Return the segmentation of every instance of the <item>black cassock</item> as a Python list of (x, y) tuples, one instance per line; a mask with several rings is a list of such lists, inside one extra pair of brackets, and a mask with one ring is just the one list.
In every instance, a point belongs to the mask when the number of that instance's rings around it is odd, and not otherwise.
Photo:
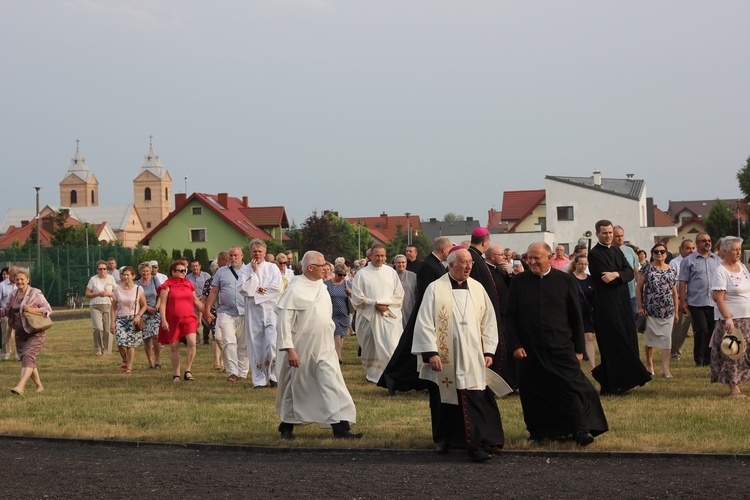
[[(590, 273), (594, 282), (594, 309), (596, 338), (600, 353), (600, 364), (593, 369), (592, 375), (601, 384), (601, 394), (621, 394), (637, 386), (642, 386), (651, 380), (651, 375), (640, 360), (635, 319), (631, 304), (627, 283), (633, 279), (634, 272), (621, 250), (613, 246), (607, 247), (597, 243), (591, 250), (588, 256)], [(620, 277), (607, 284), (602, 281), (602, 272), (620, 272)]]
[(519, 390), (526, 426), (533, 438), (548, 438), (565, 437), (579, 431), (588, 431), (595, 436), (607, 431), (608, 425), (596, 389), (582, 371), (575, 354), (584, 352), (584, 332), (576, 286), (572, 276), (552, 268), (543, 278), (531, 272), (522, 273), (512, 278), (506, 311), (506, 340), (509, 353), (523, 347), (528, 357), (517, 360), (519, 379)]

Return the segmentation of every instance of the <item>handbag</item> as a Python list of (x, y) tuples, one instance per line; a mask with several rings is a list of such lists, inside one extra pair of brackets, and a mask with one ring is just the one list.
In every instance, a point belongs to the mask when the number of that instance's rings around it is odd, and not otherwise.
[(27, 333), (37, 333), (45, 331), (49, 329), (53, 324), (53, 323), (50, 317), (45, 315), (39, 315), (24, 311), (23, 313), (26, 320), (28, 326), (31, 331)]
[(589, 302), (585, 295), (578, 279), (574, 277), (577, 285), (580, 292), (579, 296), (583, 299), (584, 305), (586, 306), (589, 316), (589, 320), (592, 325), (595, 325), (595, 315), (593, 306)]
[[(145, 322), (141, 316), (138, 321), (133, 320), (134, 327), (136, 331), (143, 331), (145, 328)], [(139, 286), (135, 285), (136, 287), (136, 295), (134, 303), (134, 319), (137, 312), (138, 296), (138, 292)]]

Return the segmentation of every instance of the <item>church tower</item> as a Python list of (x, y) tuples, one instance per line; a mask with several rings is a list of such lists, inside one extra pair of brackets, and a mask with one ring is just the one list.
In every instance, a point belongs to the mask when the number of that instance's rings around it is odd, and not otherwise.
[(86, 164), (85, 159), (80, 150), (80, 141), (77, 140), (76, 152), (71, 160), (68, 170), (63, 180), (59, 183), (60, 191), (60, 206), (73, 208), (78, 207), (99, 206), (98, 184), (97, 180)]
[(133, 181), (134, 189), (134, 203), (143, 224), (144, 229), (147, 233), (162, 221), (171, 212), (172, 180), (167, 170), (163, 167), (157, 154), (155, 154), (151, 137), (150, 136), (149, 148), (139, 172)]

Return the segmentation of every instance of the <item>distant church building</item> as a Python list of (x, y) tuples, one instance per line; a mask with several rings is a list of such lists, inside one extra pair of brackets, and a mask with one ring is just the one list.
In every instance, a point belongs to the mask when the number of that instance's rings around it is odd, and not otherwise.
[[(89, 168), (77, 141), (75, 154), (71, 159), (68, 169), (59, 185), (60, 206), (47, 205), (40, 210), (41, 221), (51, 220), (55, 212), (62, 208), (69, 209), (69, 223), (73, 224), (86, 223), (97, 227), (97, 235), (102, 242), (117, 241), (125, 247), (135, 247), (146, 234), (168, 216), (171, 211), (172, 181), (168, 172), (161, 163), (159, 157), (155, 152), (150, 137), (149, 146), (140, 170), (133, 180), (134, 198), (133, 203), (121, 205), (100, 205), (99, 192), (99, 182)], [(28, 237), (21, 230), (35, 220), (36, 212), (32, 209), (10, 209), (0, 224), (0, 247), (4, 248), (3, 243), (11, 244), (15, 240), (22, 242)]]
[(133, 181), (134, 189), (134, 203), (143, 224), (146, 234), (168, 216), (171, 211), (171, 201), (170, 201), (172, 182), (171, 176), (161, 163), (158, 155), (154, 152), (153, 145), (150, 139), (149, 150), (146, 154), (140, 171)]
[(91, 171), (90, 171), (80, 150), (80, 141), (76, 141), (77, 145), (76, 151), (70, 163), (67, 173), (59, 185), (60, 189), (60, 206), (74, 208), (78, 207), (90, 207), (97, 206), (99, 201), (98, 188), (98, 181)]

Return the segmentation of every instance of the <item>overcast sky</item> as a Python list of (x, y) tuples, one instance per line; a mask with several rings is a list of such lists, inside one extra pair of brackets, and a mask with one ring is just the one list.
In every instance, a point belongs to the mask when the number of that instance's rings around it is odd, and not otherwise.
[(79, 139), (88, 165), (99, 180), (101, 204), (133, 203), (132, 179), (138, 174), (152, 134), (155, 150), (174, 179), (174, 192), (193, 191), (249, 196), (251, 205), (285, 205), (289, 218), (300, 224), (315, 210), (332, 209), (347, 217), (413, 212), (425, 219), (454, 212), (486, 221), (489, 208), (502, 209), (502, 191), (544, 188), (544, 175), (588, 176), (598, 168), (604, 177), (624, 177), (628, 172), (646, 181), (648, 194), (665, 210), (669, 200), (741, 197), (735, 175), (750, 154), (750, 4), (747, 0), (547, 1), (523, 0), (202, 0), (0, 0), (0, 149), (3, 175), (0, 184), (0, 217), (10, 208), (34, 208), (34, 185), (42, 185), (41, 204), (59, 204), (59, 187)]

